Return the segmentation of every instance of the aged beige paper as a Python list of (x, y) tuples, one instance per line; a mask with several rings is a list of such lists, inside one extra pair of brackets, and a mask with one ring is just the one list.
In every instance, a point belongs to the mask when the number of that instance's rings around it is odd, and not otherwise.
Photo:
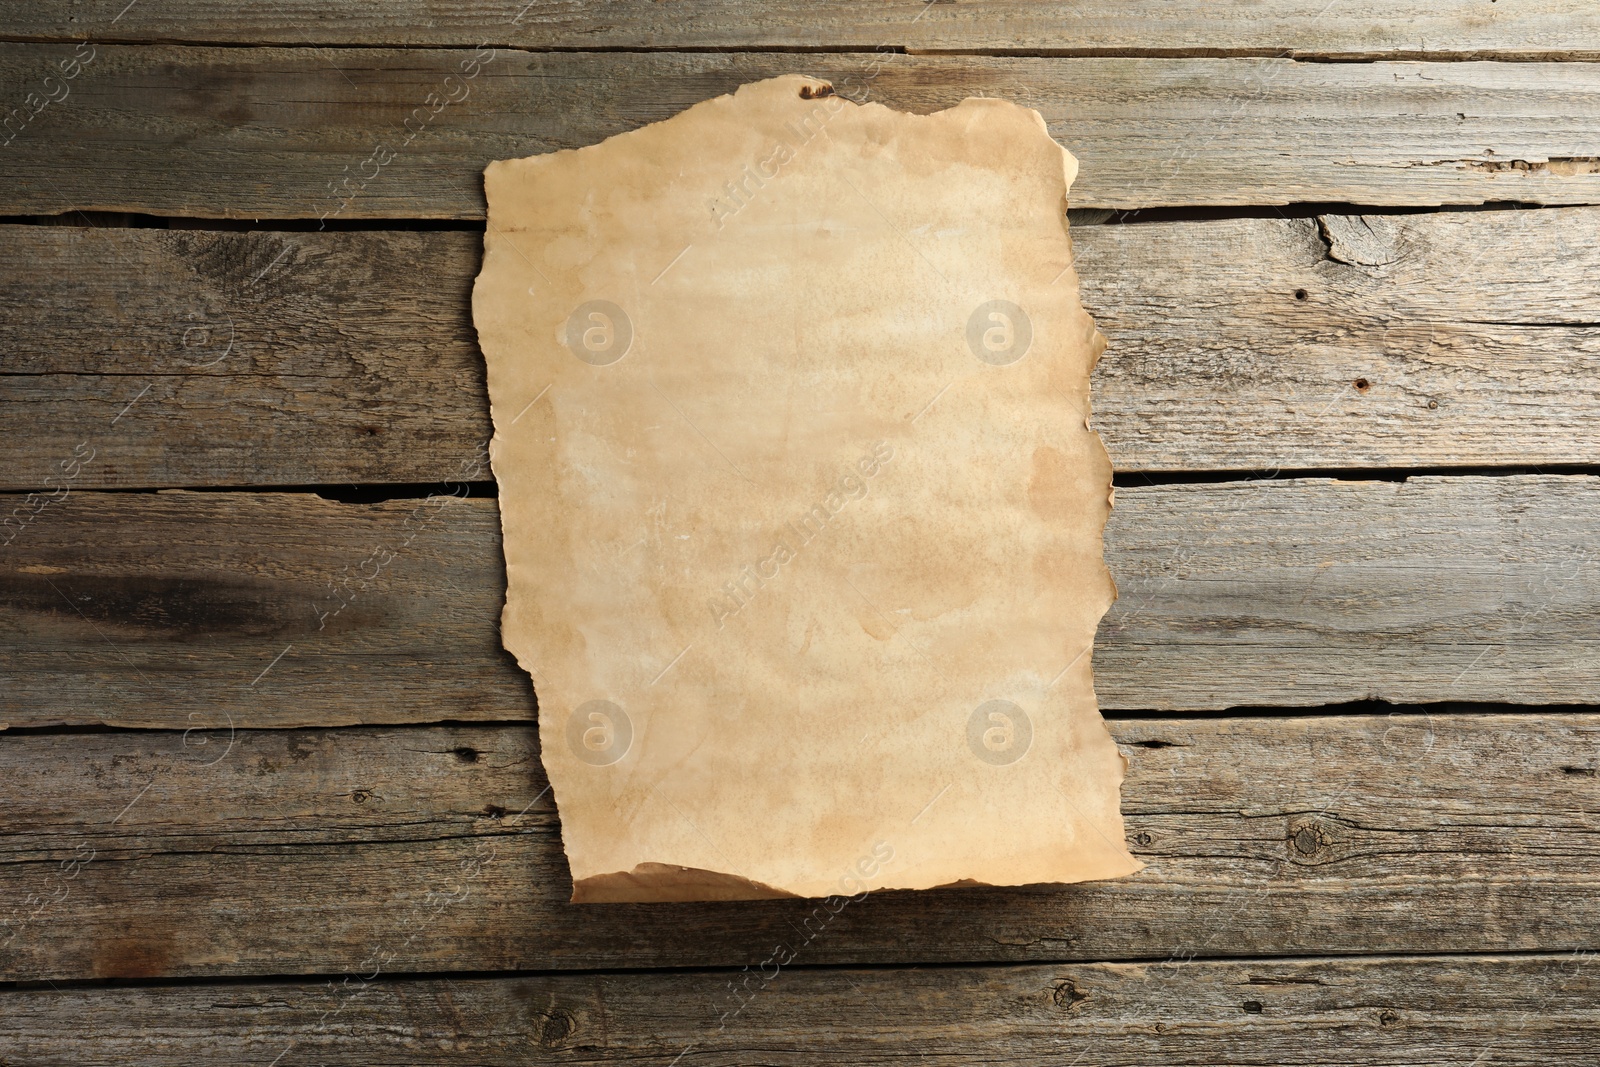
[(924, 117), (842, 100), (816, 79), (782, 76), (590, 147), (491, 164), (486, 173), (489, 221), (473, 309), (488, 367), (508, 585), (502, 638), (536, 683), (543, 757), (555, 795), (577, 900), (727, 899), (779, 895), (846, 897), (874, 889), (1074, 881), (1127, 875), (1141, 866), (1126, 850), (1118, 796), (1125, 764), (1096, 712), (1089, 657), (1098, 621), (1116, 594), (1101, 556), (1112, 469), (1088, 422), (1090, 370), (1104, 344), (1079, 302), (1064, 212), (1076, 161), (1052, 140), (1036, 111), (984, 98)]

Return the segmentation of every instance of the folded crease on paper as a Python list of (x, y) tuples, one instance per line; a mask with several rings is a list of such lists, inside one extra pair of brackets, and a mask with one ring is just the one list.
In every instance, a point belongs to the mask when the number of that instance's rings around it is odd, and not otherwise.
[(1128, 875), (1141, 867), (1125, 847), (1118, 792), (1126, 765), (1098, 715), (1089, 663), (1097, 624), (1116, 594), (1101, 555), (1112, 469), (1089, 420), (1089, 375), (1104, 343), (1080, 303), (1064, 209), (1076, 164), (1031, 109), (982, 98), (925, 117), (848, 101), (814, 78), (764, 80), (591, 147), (490, 164), (485, 176), (489, 217), (473, 312), (487, 364), (508, 587), (502, 640), (535, 681), (542, 748), (578, 901), (656, 901), (855, 896), (878, 889), (1080, 881)]

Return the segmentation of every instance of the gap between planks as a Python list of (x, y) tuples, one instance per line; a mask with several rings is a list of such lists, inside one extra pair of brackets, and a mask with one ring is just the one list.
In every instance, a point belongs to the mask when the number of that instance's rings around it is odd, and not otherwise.
[(758, 978), (700, 973), (472, 978), (330, 984), (232, 983), (222, 986), (7, 991), (0, 1035), (23, 1057), (46, 1049), (69, 1062), (169, 1063), (177, 1053), (188, 1063), (285, 1062), (455, 1064), (461, 1061), (542, 1064), (557, 1058), (592, 1063), (695, 1065), (734, 1062), (899, 1065), (910, 1048), (945, 1062), (1038, 1064), (1179, 1062), (1248, 1065), (1451, 1063), (1589, 1063), (1600, 1031), (1600, 978), (1591, 954), (1288, 960), (1242, 963), (1090, 964), (830, 971), (794, 968)]
[[(11, 623), (0, 628), (14, 665), (5, 718), (15, 725), (91, 722), (182, 727), (231, 715), (240, 727), (528, 717), (535, 707), (529, 680), (500, 647), (498, 624), (504, 589), (497, 501), (450, 496), (351, 507), (298, 493), (73, 494), (38, 511), (8, 547), (4, 593)], [(1370, 698), (1405, 703), (1463, 700), (1550, 703), (1597, 703), (1595, 616), (1600, 609), (1600, 567), (1591, 536), (1600, 521), (1600, 478), (1508, 474), (1494, 478), (1420, 477), (1403, 482), (1280, 480), (1169, 485), (1120, 489), (1106, 532), (1106, 558), (1121, 595), (1100, 626), (1094, 662), (1102, 708), (1203, 710), (1245, 705), (1311, 706)], [(689, 640), (679, 633), (659, 661), (664, 663)]]
[(1130, 52), (1243, 55), (1257, 53), (1370, 59), (1401, 55), (1584, 58), (1600, 55), (1600, 32), (1583, 0), (1521, 0), (1490, 16), (1472, 0), (1396, 0), (1380, 9), (1329, 7), (1325, 0), (1282, 0), (1177, 11), (1158, 0), (1015, 2), (990, 0), (981, 6), (898, 1), (865, 7), (842, 0), (770, 0), (758, 5), (712, 0), (673, 4), (669, 9), (645, 0), (579, 5), (468, 0), (445, 7), (419, 0), (266, 3), (257, 0), (221, 7), (195, 0), (130, 5), (124, 0), (83, 0), (67, 15), (45, 6), (10, 12), (8, 35), (33, 40), (160, 41), (196, 44), (475, 46), (481, 43), (543, 49), (824, 50), (891, 48), (914, 51)]
[[(1394, 470), (1529, 467), (1583, 468), (1600, 455), (1600, 396), (1584, 385), (1600, 374), (1600, 239), (1600, 208), (1172, 222), (1076, 227), (1072, 232), (1083, 299), (1110, 343), (1094, 375), (1092, 419), (1123, 478), (1139, 472)], [(0, 485), (32, 490), (82, 443), (97, 452), (73, 484), (79, 488), (437, 483), (452, 479), (489, 433), (482, 364), (468, 307), (482, 245), (478, 233), (367, 231), (329, 234), (19, 226), (0, 229), (0, 342), (11, 355), (0, 377), (0, 430), (20, 451), (0, 474)]]
[[(1072, 195), (1074, 206), (1124, 209), (1330, 201), (1419, 206), (1503, 200), (1588, 204), (1600, 199), (1600, 65), (1583, 63), (1310, 63), (1273, 59), (1036, 58), (826, 53), (799, 57), (766, 53), (476, 52), (455, 50), (216, 48), (101, 44), (65, 98), (19, 130), (0, 160), (0, 214), (55, 214), (75, 207), (192, 216), (482, 218), (481, 173), (487, 161), (585, 145), (671, 115), (746, 82), (797, 70), (833, 81), (842, 93), (918, 113), (939, 110), (970, 96), (999, 96), (1037, 109), (1082, 165)], [(63, 45), (0, 44), (0, 80), (33, 84), (73, 53)]]
[(1131, 763), (1121, 797), (1129, 848), (1150, 865), (1132, 878), (1074, 885), (878, 893), (818, 918), (816, 900), (687, 905), (568, 905), (568, 874), (533, 726), (50, 735), (0, 736), (0, 763), (16, 786), (4, 801), (8, 831), (0, 857), (0, 899), (48, 901), (43, 913), (12, 931), (3, 976), (11, 980), (354, 973), (370, 951), (383, 951), (382, 972), (753, 966), (785, 938), (804, 938), (794, 963), (908, 964), (1006, 961), (1592, 949), (1600, 925), (1595, 794), (1600, 764), (1600, 721), (1593, 713), (1471, 714), (1439, 713), (1112, 721), (1108, 725)]

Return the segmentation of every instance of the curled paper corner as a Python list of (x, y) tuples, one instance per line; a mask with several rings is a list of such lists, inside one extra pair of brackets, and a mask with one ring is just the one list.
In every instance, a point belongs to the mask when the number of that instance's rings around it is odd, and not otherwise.
[(1079, 302), (1064, 206), (1077, 165), (1031, 108), (980, 98), (925, 117), (847, 100), (816, 78), (789, 76), (752, 84), (594, 146), (490, 164), (485, 176), (490, 217), (473, 309), (488, 370), (508, 586), (502, 638), (538, 686), (542, 745), (578, 902), (852, 896), (880, 889), (1071, 882), (1133, 874), (1117, 799), (1127, 763), (1098, 716), (1089, 664), (1096, 626), (1116, 595), (1100, 546), (1111, 497), (1111, 463), (1089, 423), (1089, 373), (1105, 343)]

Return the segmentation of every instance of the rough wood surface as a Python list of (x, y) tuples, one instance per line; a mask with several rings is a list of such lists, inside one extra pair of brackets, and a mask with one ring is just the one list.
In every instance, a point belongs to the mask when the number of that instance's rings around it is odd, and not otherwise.
[(44, 1065), (238, 1064), (640, 1064), (900, 1065), (909, 1057), (941, 1064), (1016, 1064), (1371, 1065), (1375, 1067), (1431, 1067), (1438, 1064), (1590, 1064), (1600, 1035), (1600, 971), (1591, 954), (1550, 954), (1517, 957), (1385, 958), (877, 970), (785, 969), (768, 979), (718, 973), (549, 976), (360, 983), (241, 983), (222, 988), (33, 989), (0, 994), (0, 1051), (22, 1062)]
[(0, 695), (0, 720), (16, 725), (93, 722), (175, 727), (261, 726), (530, 718), (535, 708), (531, 684), (500, 645), (498, 627), (505, 586), (495, 501), (449, 494), (372, 506), (338, 504), (309, 494), (69, 494), (56, 502), (40, 494), (37, 512), (24, 511), (0, 537), (15, 537), (4, 549), (0, 640), (7, 649), (8, 685)]
[[(1600, 209), (1574, 209), (1079, 226), (1073, 230), (1085, 300), (1111, 343), (1095, 374), (1095, 421), (1120, 471), (1590, 464), (1600, 457), (1600, 317)], [(300, 233), (12, 226), (0, 232), (0, 435), (12, 443), (0, 487), (37, 490), (81, 442), (97, 450), (74, 484), (80, 488), (432, 482), (451, 478), (489, 431), (480, 358), (467, 300), (479, 257), (478, 234), (387, 232)]]
[(74, 484), (83, 488), (412, 482), (451, 479), (489, 434), (484, 368), (470, 319), (470, 292), (481, 252), (480, 235), (455, 232), (252, 233), (11, 225), (0, 230), (0, 429), (15, 457), (0, 473), (11, 488), (39, 489), (80, 443), (95, 450)]
[(1276, 0), (1248, 5), (1218, 3), (1178, 10), (1158, 0), (1080, 3), (1004, 0), (961, 5), (902, 0), (865, 5), (838, 0), (771, 0), (758, 4), (711, 0), (665, 5), (644, 0), (572, 3), (411, 0), (358, 0), (216, 3), (205, 0), (177, 0), (128, 6), (125, 0), (81, 0), (67, 10), (15, 0), (0, 2), (8, 39), (187, 42), (192, 43), (475, 46), (485, 42), (522, 48), (707, 49), (748, 48), (898, 48), (914, 51), (1011, 51), (1046, 54), (1279, 54), (1325, 58), (1439, 55), (1595, 57), (1600, 54), (1600, 26), (1583, 0), (1523, 0), (1487, 15), (1480, 0), (1398, 0), (1392, 3), (1342, 3), (1331, 10), (1325, 0)]
[[(1037, 108), (1083, 165), (1073, 192), (1075, 206), (1128, 208), (1333, 202), (1385, 205), (1600, 202), (1600, 69), (1584, 63), (1308, 63), (1275, 59), (1169, 59), (907, 56), (890, 53), (543, 53), (445, 50), (214, 48), (101, 44), (66, 91), (22, 128), (0, 156), (0, 214), (57, 214), (76, 207), (185, 216), (271, 218), (482, 218), (481, 171), (486, 161), (587, 144), (664, 117), (751, 80), (797, 71), (832, 79), (842, 93), (924, 113), (975, 95), (1003, 96)], [(0, 45), (0, 83), (40, 86), (74, 50), (66, 45)]]
[[(0, 558), (0, 635), (10, 667), (0, 718), (15, 726), (99, 722), (128, 726), (283, 726), (529, 718), (535, 708), (529, 681), (501, 649), (497, 630), (504, 589), (495, 501), (446, 495), (372, 505), (340, 504), (306, 494), (68, 492), (59, 502), (40, 496)], [(1369, 698), (1411, 703), (1464, 699), (1524, 703), (1600, 702), (1600, 564), (1593, 536), (1600, 523), (1600, 478), (1584, 476), (1416, 477), (1400, 483), (1307, 479), (1164, 485), (1120, 490), (1107, 533), (1107, 560), (1122, 596), (1101, 625), (1094, 661), (1100, 704), (1111, 709), (1214, 709), (1250, 705), (1309, 706)]]
[[(1290, 715), (1287, 708), (1348, 700), (1600, 702), (1600, 479), (1575, 476), (1179, 484), (1120, 490), (1107, 555), (1123, 591), (1096, 648), (1100, 696), (1108, 709), (1255, 707), (1241, 716), (1109, 720), (1131, 764), (1124, 801), (1130, 845), (1151, 866), (1119, 883), (876, 895), (833, 911), (807, 902), (573, 908), (554, 808), (537, 757), (531, 685), (498, 646), (503, 580), (493, 499), (340, 504), (305, 493), (98, 493), (95, 489), (481, 481), (482, 373), (466, 308), (481, 236), (473, 232), (214, 232), (0, 227), (0, 487), (42, 492), (0, 498), (0, 725), (46, 727), (0, 737), (0, 979), (80, 981), (0, 990), (0, 1063), (796, 1063), (1283, 1064), (1590, 1063), (1599, 1044), (1600, 717), (1566, 707), (1519, 714), (1456, 702), (1395, 715)], [(1600, 204), (1600, 65), (1600, 23), (1584, 0), (1271, 0), (1179, 10), (1163, 0), (652, 2), (74, 0), (69, 6), (0, 0), (0, 215), (73, 215), (74, 208), (210, 219), (481, 219), (484, 161), (592, 143), (760, 77), (800, 70), (901, 110), (930, 111), (980, 93), (1036, 106), (1083, 163), (1074, 208), (1258, 208), (1275, 204)], [(1076, 228), (1084, 295), (1113, 344), (1096, 378), (1097, 421), (1122, 472), (1593, 465), (1600, 437), (1600, 209), (1375, 215)], [(101, 722), (163, 730), (52, 729)]]
[(1173, 959), (1250, 955), (1594, 949), (1600, 946), (1600, 719), (1587, 714), (1497, 715), (1445, 709), (1429, 714), (1111, 721), (1130, 766), (1123, 797), (1129, 847), (1150, 865), (1129, 879), (1069, 886), (876, 894), (807, 922), (820, 904), (800, 900), (664, 906), (566, 904), (571, 885), (531, 726), (265, 731), (132, 732), (5, 737), (0, 750), (7, 786), (0, 858), (0, 978), (16, 980), (268, 974), (759, 965), (781, 942), (796, 950), (796, 964), (973, 962), (1078, 959)]

